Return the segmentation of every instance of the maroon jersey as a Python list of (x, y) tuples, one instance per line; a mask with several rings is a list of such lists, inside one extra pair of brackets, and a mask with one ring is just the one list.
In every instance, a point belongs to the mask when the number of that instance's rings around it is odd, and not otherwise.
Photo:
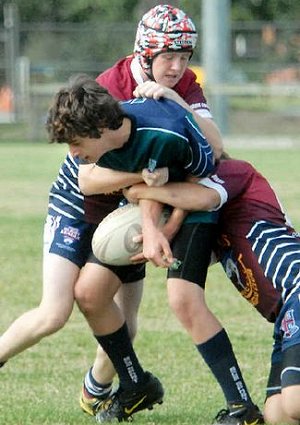
[(232, 159), (223, 161), (218, 165), (216, 173), (208, 179), (204, 179), (202, 185), (207, 180), (211, 182), (210, 186), (218, 190), (221, 195), (222, 203), (226, 203), (222, 209), (220, 215), (220, 225), (228, 233), (233, 233), (234, 235), (245, 236), (248, 232), (254, 222), (261, 220), (267, 221), (281, 225), (289, 224), (288, 220), (276, 195), (269, 183), (251, 164), (245, 161)]
[(202, 184), (218, 191), (221, 197), (219, 227), (219, 241), (216, 249), (221, 263), (227, 275), (241, 294), (245, 298), (268, 320), (273, 322), (276, 318), (282, 302), (292, 289), (298, 272), (297, 262), (293, 263), (293, 259), (299, 257), (300, 247), (300, 239), (288, 220), (276, 195), (267, 180), (250, 164), (241, 160), (225, 160), (220, 163), (214, 175), (201, 181)]
[[(99, 75), (96, 79), (97, 82), (109, 90), (110, 94), (119, 100), (130, 100), (133, 96), (133, 92), (137, 86), (137, 83), (133, 76), (131, 66), (134, 56), (132, 55), (120, 60), (110, 68)], [(207, 116), (211, 117), (210, 111), (203, 93), (201, 86), (196, 81), (196, 76), (194, 72), (187, 68), (180, 81), (173, 88), (196, 112), (203, 113), (207, 112)]]
[[(132, 98), (134, 89), (138, 86), (132, 74), (131, 65), (134, 56), (132, 55), (118, 61), (116, 64), (99, 75), (96, 79), (98, 83), (109, 90), (110, 94), (119, 100), (128, 100)], [(179, 82), (173, 89), (196, 111), (206, 116), (211, 117), (209, 109), (201, 87), (196, 81), (196, 75), (188, 68)], [(122, 198), (121, 193), (112, 195), (95, 195), (84, 198), (85, 221), (96, 224), (100, 222), (106, 215), (117, 207), (119, 202)]]

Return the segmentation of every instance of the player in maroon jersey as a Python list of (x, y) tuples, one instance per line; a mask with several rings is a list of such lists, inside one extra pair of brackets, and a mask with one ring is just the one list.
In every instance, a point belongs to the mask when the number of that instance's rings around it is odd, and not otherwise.
[[(130, 200), (142, 199), (152, 199), (189, 210), (220, 210), (218, 243), (216, 248), (217, 256), (229, 278), (244, 298), (248, 301), (269, 321), (274, 322), (274, 341), (264, 414), (266, 422), (274, 424), (283, 423), (294, 424), (300, 421), (300, 310), (299, 306), (300, 294), (300, 236), (293, 228), (272, 188), (266, 179), (248, 163), (240, 160), (229, 159), (220, 162), (215, 174), (211, 177), (202, 179), (197, 186), (193, 183), (171, 183), (158, 188), (152, 188), (142, 184), (134, 186), (126, 193)], [(227, 423), (228, 412), (224, 411), (219, 419), (221, 423)]]

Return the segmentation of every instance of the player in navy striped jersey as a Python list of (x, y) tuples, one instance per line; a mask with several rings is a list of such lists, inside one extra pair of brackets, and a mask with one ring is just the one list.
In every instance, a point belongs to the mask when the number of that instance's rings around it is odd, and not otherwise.
[[(112, 194), (105, 201), (103, 196), (97, 196), (97, 203), (93, 202), (96, 197), (85, 197), (85, 215), (82, 215), (82, 195), (77, 186), (78, 161), (68, 154), (60, 170), (60, 175), (52, 188), (49, 200), (49, 213), (45, 227), (44, 272), (43, 298), (40, 306), (21, 316), (2, 336), (0, 342), (0, 363), (36, 343), (42, 338), (58, 330), (65, 324), (72, 310), (74, 287), (80, 269), (88, 256), (86, 248), (90, 245), (89, 241), (94, 227), (103, 217), (117, 206), (120, 196)], [(194, 114), (195, 119), (201, 123), (201, 128), (218, 156), (222, 150), (222, 141), (218, 130), (214, 123), (201, 87), (192, 71), (187, 67), (197, 40), (197, 33), (191, 19), (182, 11), (169, 5), (159, 5), (149, 11), (140, 21), (136, 39), (134, 55), (128, 57), (97, 77), (97, 81), (109, 90), (118, 99), (128, 99), (134, 96), (158, 97), (165, 96), (177, 101)], [(90, 413), (94, 413), (92, 406), (96, 406), (109, 390), (114, 371), (101, 350), (98, 350), (96, 361), (86, 376), (81, 399), (81, 406)], [(143, 267), (133, 269), (129, 266), (123, 277), (123, 282), (131, 284), (121, 286), (118, 295), (118, 301), (126, 313), (131, 336), (136, 334), (136, 316), (142, 292)], [(126, 177), (129, 184), (136, 182), (136, 175)], [(88, 388), (89, 399), (82, 399)], [(94, 208), (86, 208), (91, 203)], [(116, 178), (114, 174), (110, 179)]]
[[(106, 183), (102, 173), (98, 182), (99, 169), (106, 167), (139, 172), (145, 167), (170, 165), (169, 173), (173, 180), (183, 179), (190, 171), (195, 175), (212, 172), (211, 151), (189, 112), (172, 102), (165, 100), (158, 101), (141, 99), (124, 103), (120, 106), (113, 105), (113, 99), (92, 81), (79, 79), (66, 89), (62, 89), (57, 95), (49, 114), (48, 128), (52, 140), (69, 143), (71, 154), (93, 164), (80, 165), (79, 179), (83, 192), (87, 193), (89, 182), (92, 187), (92, 194), (95, 187), (100, 185), (103, 193), (117, 188), (110, 182)], [(227, 334), (216, 319), (205, 306), (203, 289), (216, 227), (216, 215), (212, 213), (196, 213), (189, 216), (173, 242), (173, 250), (183, 261), (179, 270), (168, 270), (169, 300), (176, 314), (192, 337), (199, 351), (203, 356), (215, 358), (217, 347), (218, 355), (218, 365), (216, 375), (228, 401), (241, 403), (252, 409), (253, 403), (244, 383)], [(95, 284), (92, 269), (85, 269), (77, 285), (77, 300), (91, 327), (98, 341), (108, 353), (119, 374), (121, 361), (117, 337), (124, 340), (124, 326), (121, 320), (112, 318), (112, 297), (120, 285), (122, 280), (116, 278), (121, 268), (102, 265), (107, 269), (106, 276), (107, 281)], [(143, 230), (145, 256), (157, 265), (166, 267), (173, 263), (172, 252), (165, 236), (157, 230), (152, 215), (152, 202), (149, 210), (145, 209), (144, 223), (151, 216)], [(114, 396), (100, 407), (97, 416), (101, 421), (108, 421), (120, 408), (120, 400)], [(110, 328), (118, 329), (113, 341), (108, 346), (106, 338)], [(261, 416), (254, 406), (257, 423), (261, 423)], [(234, 378), (230, 371), (233, 366), (236, 372)], [(81, 289), (82, 295), (78, 297), (78, 285)], [(202, 261), (201, 266), (196, 261), (201, 257)], [(148, 109), (155, 104), (156, 110)], [(235, 376), (239, 376), (238, 385)]]
[[(300, 417), (300, 252), (300, 237), (293, 227), (268, 181), (248, 163), (243, 160), (222, 160), (213, 176), (199, 181), (198, 185), (191, 183), (171, 183), (159, 188), (151, 188), (143, 184), (133, 186), (127, 193), (130, 200), (145, 199), (154, 199), (178, 207), (183, 207), (188, 210), (213, 210), (220, 209), (218, 245), (216, 251), (226, 273), (243, 297), (253, 305), (264, 318), (274, 323), (274, 341), (264, 414), (266, 422), (274, 424), (284, 423), (291, 424), (299, 423)], [(219, 419), (221, 423), (228, 423), (228, 412), (224, 411)]]
[[(119, 193), (108, 196), (85, 197), (85, 205), (83, 209), (83, 197), (78, 187), (77, 175), (79, 161), (68, 154), (51, 189), (48, 215), (44, 233), (43, 288), (43, 297), (39, 306), (25, 313), (13, 323), (0, 338), (0, 365), (13, 356), (36, 343), (42, 338), (55, 332), (63, 327), (71, 313), (74, 300), (74, 287), (81, 268), (87, 260), (91, 236), (96, 225), (110, 212), (117, 207), (120, 197)], [(134, 55), (121, 61), (110, 69), (98, 76), (97, 81), (111, 91), (116, 98), (125, 100), (135, 96), (169, 97), (183, 105), (187, 109), (194, 113), (195, 119), (201, 123), (201, 128), (214, 148), (215, 154), (219, 155), (222, 149), (222, 142), (219, 131), (214, 123), (201, 87), (196, 81), (196, 75), (187, 68), (198, 36), (191, 19), (183, 11), (168, 5), (159, 5), (144, 16), (139, 25)], [(96, 361), (86, 375), (81, 398), (81, 405), (84, 410), (93, 415), (99, 403), (111, 389), (111, 382), (115, 372), (103, 351), (98, 350)], [(137, 324), (136, 318), (143, 288), (144, 266), (124, 268), (123, 283), (131, 283), (121, 287), (117, 297), (118, 302), (126, 313), (130, 334), (133, 338), (136, 332)], [(128, 176), (127, 185), (140, 181), (135, 175)], [(149, 33), (148, 19), (154, 26)], [(115, 178), (115, 174), (109, 177), (111, 182)], [(124, 172), (122, 178), (124, 183)]]
[[(120, 104), (104, 89), (93, 80), (81, 77), (72, 81), (70, 86), (62, 89), (58, 92), (49, 111), (47, 125), (51, 142), (68, 143), (71, 154), (90, 164), (89, 169), (95, 167), (95, 162), (103, 167), (116, 167), (121, 171), (142, 171), (147, 166), (154, 169), (166, 165), (170, 167), (169, 174), (171, 179), (180, 180), (190, 173), (196, 176), (202, 176), (211, 173), (214, 168), (214, 159), (212, 149), (195, 123), (192, 114), (172, 101), (166, 100), (138, 99)], [(112, 396), (111, 401), (103, 404), (100, 421), (110, 421), (112, 416), (124, 420), (133, 413), (162, 400), (163, 395), (158, 383), (143, 371), (133, 350), (124, 319), (113, 298), (121, 284), (124, 267), (111, 267), (107, 265), (92, 265), (88, 263), (83, 274), (89, 285), (97, 277), (97, 298), (95, 292), (92, 301), (93, 305), (92, 309), (76, 297), (77, 301), (99, 343), (110, 358), (119, 376), (120, 384), (120, 391)], [(166, 238), (158, 238), (158, 242), (165, 258), (158, 259), (166, 267), (173, 262), (172, 253)], [(108, 269), (99, 283), (98, 271), (100, 267)], [(150, 212), (146, 208), (145, 217)]]

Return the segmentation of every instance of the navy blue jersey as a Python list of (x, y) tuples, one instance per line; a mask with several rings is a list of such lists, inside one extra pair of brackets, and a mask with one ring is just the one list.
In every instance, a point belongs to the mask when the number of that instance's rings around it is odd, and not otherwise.
[[(145, 103), (145, 99), (137, 99), (132, 101), (122, 103), (125, 111), (133, 122), (133, 131), (130, 139), (133, 143), (127, 142), (124, 154), (130, 166), (117, 155), (111, 155), (117, 161), (111, 166), (110, 162), (102, 166), (127, 171), (136, 171), (149, 166), (149, 158), (154, 161), (155, 167), (170, 166), (172, 180), (182, 180), (185, 173), (194, 171), (200, 174), (201, 170), (212, 169), (212, 151), (189, 113), (172, 101), (156, 101), (149, 99)], [(60, 214), (66, 217), (85, 220), (83, 197), (78, 185), (78, 168), (80, 162), (78, 158), (73, 158), (69, 152), (61, 167), (57, 178), (50, 189), (48, 210), (50, 214)], [(103, 195), (103, 201), (101, 207), (101, 219), (117, 207), (121, 195)], [(103, 156), (100, 160), (108, 155), (106, 159), (110, 158), (110, 152)], [(95, 223), (101, 221), (97, 215), (97, 220), (91, 221)], [(160, 126), (152, 125), (157, 122)], [(176, 145), (171, 143), (176, 140)], [(153, 102), (157, 106), (153, 108)], [(136, 106), (141, 104), (145, 106)]]
[(57, 178), (53, 183), (49, 195), (49, 201), (48, 210), (50, 214), (60, 214), (69, 218), (84, 219), (84, 212), (83, 195), (80, 191), (78, 184), (78, 176), (79, 162), (78, 158), (73, 158), (69, 152), (59, 171)]
[(148, 167), (153, 170), (157, 167), (169, 167), (170, 181), (182, 180), (188, 174), (199, 176), (206, 176), (214, 170), (213, 154), (212, 149), (198, 127), (191, 113), (173, 101), (166, 99), (157, 100), (151, 99), (139, 98), (121, 103), (123, 109), (132, 122), (132, 128), (130, 137), (123, 147), (107, 152), (96, 162), (100, 166), (121, 171), (136, 172)]

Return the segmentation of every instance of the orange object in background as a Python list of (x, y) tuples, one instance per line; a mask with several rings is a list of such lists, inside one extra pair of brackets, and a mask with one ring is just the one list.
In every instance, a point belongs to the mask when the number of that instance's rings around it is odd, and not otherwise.
[(11, 90), (9, 86), (4, 86), (0, 88), (0, 112), (12, 112), (13, 110), (13, 103), (12, 98), (13, 100), (13, 95)]
[(196, 82), (199, 83), (203, 88), (205, 81), (205, 73), (202, 67), (198, 66), (197, 66), (192, 65), (188, 67), (195, 73), (197, 78), (196, 77)]

